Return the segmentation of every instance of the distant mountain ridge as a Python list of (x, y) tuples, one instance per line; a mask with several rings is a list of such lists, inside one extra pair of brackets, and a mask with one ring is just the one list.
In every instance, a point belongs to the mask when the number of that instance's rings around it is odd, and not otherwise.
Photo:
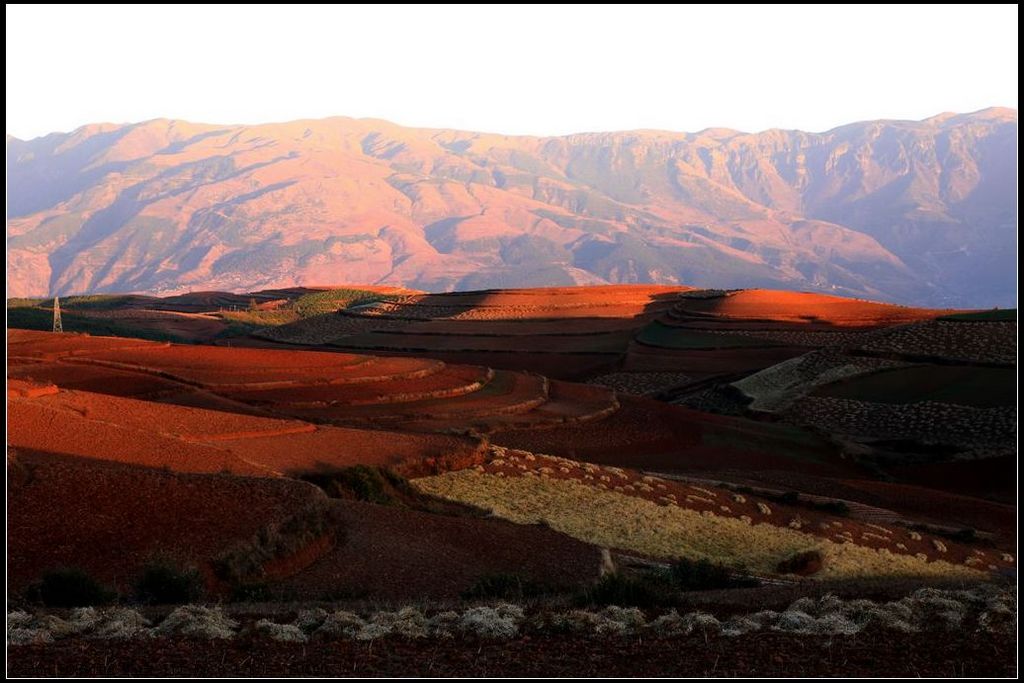
[(969, 114), (943, 114), (921, 121), (873, 121), (850, 124), (822, 133), (776, 130), (753, 134), (714, 128), (695, 133), (640, 131), (532, 137), (407, 128), (379, 120), (336, 118), (250, 126), (221, 126), (162, 120), (127, 125), (97, 124), (28, 141), (8, 137), (7, 296), (105, 292), (171, 293), (201, 289), (248, 290), (337, 282), (386, 283), (431, 290), (638, 282), (718, 287), (765, 287), (817, 291), (918, 305), (968, 307), (1015, 306), (1017, 111), (995, 108)]

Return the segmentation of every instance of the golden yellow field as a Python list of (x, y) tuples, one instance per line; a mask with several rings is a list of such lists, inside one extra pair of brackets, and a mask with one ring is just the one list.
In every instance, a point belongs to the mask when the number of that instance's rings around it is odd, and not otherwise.
[(733, 567), (744, 567), (758, 573), (773, 573), (779, 562), (805, 550), (818, 550), (825, 559), (819, 578), (840, 578), (874, 576), (933, 576), (979, 578), (982, 572), (943, 561), (926, 561), (911, 555), (895, 554), (850, 543), (838, 543), (793, 529), (668, 506), (567, 480), (532, 477), (500, 477), (469, 470), (463, 470), (412, 481), (421, 492), (487, 509), (497, 516), (522, 524), (546, 523), (556, 530), (592, 544), (664, 558), (705, 558)]

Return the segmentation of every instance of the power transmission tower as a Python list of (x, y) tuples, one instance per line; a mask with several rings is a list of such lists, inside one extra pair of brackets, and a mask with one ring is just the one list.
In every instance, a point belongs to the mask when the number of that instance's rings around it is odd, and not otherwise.
[(55, 296), (53, 310), (53, 332), (58, 333), (62, 332), (61, 310), (60, 309), (59, 298)]

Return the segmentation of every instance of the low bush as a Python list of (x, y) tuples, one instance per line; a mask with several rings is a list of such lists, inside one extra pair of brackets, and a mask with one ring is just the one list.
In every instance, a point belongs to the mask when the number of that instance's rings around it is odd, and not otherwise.
[(822, 569), (824, 562), (822, 554), (816, 550), (811, 550), (798, 553), (780, 562), (776, 569), (778, 573), (787, 574), (794, 574), (802, 576), (806, 576), (814, 574)]
[(214, 559), (213, 566), (216, 576), (234, 586), (253, 586), (262, 582), (265, 574), (264, 567), (270, 560), (290, 556), (312, 542), (328, 533), (341, 533), (328, 501), (322, 499), (284, 521), (263, 527), (253, 538), (236, 544)]
[(116, 597), (115, 593), (102, 585), (93, 577), (84, 570), (77, 568), (57, 568), (44, 573), (38, 587), (38, 600), (48, 607), (82, 607), (100, 605), (109, 603)]
[(673, 563), (668, 570), (669, 578), (673, 587), (682, 591), (694, 591), (732, 588), (753, 587), (760, 584), (755, 578), (736, 575), (725, 566), (713, 563), (706, 559), (692, 560), (683, 558)]
[(149, 562), (144, 568), (135, 586), (137, 599), (142, 602), (152, 604), (184, 604), (200, 600), (204, 593), (204, 583), (200, 572), (194, 567), (183, 567), (166, 558), (159, 558)]
[(551, 592), (550, 589), (530, 579), (517, 574), (505, 573), (500, 573), (480, 576), (471, 587), (462, 593), (462, 597), (469, 600), (494, 598), (512, 601), (521, 601)]
[(229, 597), (229, 602), (263, 602), (268, 600), (271, 594), (268, 585), (262, 582), (245, 581), (231, 586)]
[(577, 597), (576, 602), (581, 605), (612, 605), (623, 606), (652, 607), (673, 603), (675, 596), (675, 592), (671, 585), (659, 577), (654, 576), (632, 577), (617, 573), (611, 573), (604, 576), (596, 583), (581, 592)]
[(303, 478), (319, 487), (332, 497), (358, 500), (385, 505), (399, 504), (393, 492), (408, 493), (409, 489), (407, 481), (399, 475), (386, 468), (357, 465), (328, 473), (308, 475)]

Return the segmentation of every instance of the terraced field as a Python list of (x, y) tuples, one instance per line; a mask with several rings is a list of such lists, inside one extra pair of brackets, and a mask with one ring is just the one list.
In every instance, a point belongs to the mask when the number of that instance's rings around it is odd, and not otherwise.
[[(19, 588), (61, 563), (81, 565), (110, 584), (128, 585), (153, 552), (141, 539), (146, 524), (163, 530), (153, 506), (160, 489), (195, 499), (162, 544), (202, 569), (210, 588), (223, 594), (242, 579), (268, 581), (281, 591), (330, 597), (333, 589), (387, 599), (426, 595), (451, 599), (489, 574), (520, 570), (531, 580), (568, 589), (594, 580), (605, 549), (653, 560), (704, 558), (774, 576), (788, 559), (812, 549), (825, 559), (812, 572), (822, 578), (880, 575), (967, 577), (1014, 571), (1013, 525), (1000, 505), (981, 506), (937, 489), (958, 479), (951, 468), (968, 457), (992, 463), (971, 494), (988, 495), (1016, 454), (1004, 443), (1014, 431), (1015, 322), (973, 318), (809, 295), (779, 295), (762, 291), (714, 292), (650, 286), (428, 295), (403, 293), (333, 311), (340, 290), (266, 293), (251, 309), (256, 317), (304, 305), (321, 312), (245, 341), (252, 346), (188, 346), (132, 339), (8, 330), (9, 465), (19, 525)], [(828, 505), (830, 487), (882, 516), (864, 519), (670, 478), (699, 477), (731, 486), (785, 483), (793, 491), (812, 491)], [(80, 516), (79, 502), (63, 500), (77, 478), (98, 490), (88, 505), (109, 511), (77, 531), (82, 540), (60, 547), (40, 510)], [(121, 532), (128, 540), (123, 574), (110, 573), (96, 553), (111, 551)], [(228, 494), (236, 498), (225, 510), (254, 506), (251, 519), (220, 523), (212, 508)], [(892, 523), (907, 520), (979, 533), (956, 538)], [(723, 415), (639, 397), (642, 392), (722, 408)], [(923, 435), (946, 440), (907, 459), (905, 441)], [(185, 315), (225, 301), (212, 294), (166, 304), (195, 307)], [(410, 478), (412, 489), (382, 478), (382, 470)], [(131, 299), (127, 305), (151, 312), (155, 302)], [(32, 524), (43, 524), (42, 541), (28, 536)], [(886, 488), (874, 480), (882, 468), (892, 480)], [(351, 501), (361, 495), (396, 507)], [(896, 505), (920, 492), (920, 505)], [(591, 378), (592, 384), (569, 383), (564, 377)], [(959, 449), (951, 461), (945, 449), (955, 441)], [(970, 428), (989, 439), (966, 438)]]
[(503, 290), (405, 296), (394, 300), (352, 308), (282, 326), (263, 329), (256, 333), (260, 339), (311, 348), (321, 346), (375, 354), (428, 356), (450, 362), (479, 363), (502, 369), (529, 370), (560, 379), (576, 379), (619, 362), (636, 332), (670, 306), (684, 288), (630, 285), (618, 286), (524, 290)]

